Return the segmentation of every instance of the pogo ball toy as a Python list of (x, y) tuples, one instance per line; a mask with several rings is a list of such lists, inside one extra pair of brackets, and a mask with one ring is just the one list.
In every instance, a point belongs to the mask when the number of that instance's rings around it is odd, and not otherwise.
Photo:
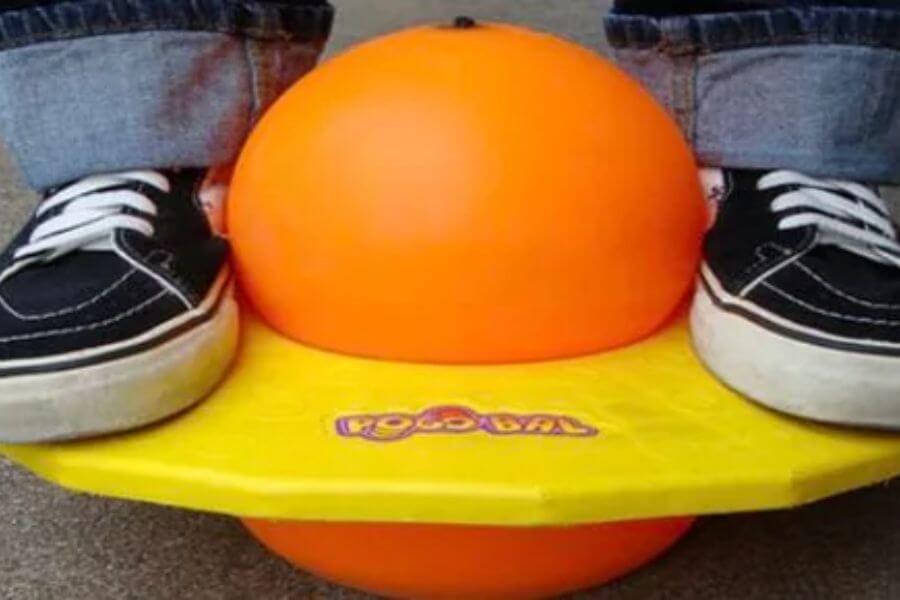
[(241, 156), (233, 183), (228, 219), (244, 291), (266, 321), (284, 334), (309, 345), (352, 355), (406, 361), (448, 363), (501, 363), (544, 360), (595, 353), (634, 342), (656, 330), (672, 313), (689, 288), (698, 264), (705, 213), (695, 162), (675, 123), (639, 85), (600, 56), (569, 42), (516, 27), (459, 20), (456, 25), (416, 28), (367, 43), (329, 62), (295, 85), (261, 121)]
[(264, 121), (241, 164), (230, 217), (245, 285), (255, 303), (283, 332), (344, 353), (323, 352), (275, 333), (250, 311), (244, 312), (242, 352), (231, 374), (209, 400), (175, 421), (147, 430), (68, 445), (0, 446), (1, 453), (69, 489), (242, 517), (261, 542), (300, 567), (351, 586), (404, 598), (539, 598), (600, 584), (645, 564), (682, 536), (693, 520), (677, 516), (793, 507), (894, 477), (900, 473), (900, 437), (830, 428), (786, 418), (747, 402), (712, 378), (693, 354), (683, 318), (637, 345), (571, 360), (472, 367), (365, 359), (347, 353), (426, 361), (500, 362), (588, 352), (644, 335), (663, 320), (690, 281), (703, 217), (690, 158), (673, 126), (634, 83), (583, 49), (535, 33), (460, 19), (455, 27), (422, 28), (373, 42), (331, 63), (300, 85)]

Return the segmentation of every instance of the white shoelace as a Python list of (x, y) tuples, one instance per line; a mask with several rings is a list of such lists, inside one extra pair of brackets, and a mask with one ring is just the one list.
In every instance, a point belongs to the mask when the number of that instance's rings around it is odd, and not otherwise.
[(776, 213), (786, 213), (779, 222), (779, 229), (786, 230), (810, 226), (815, 226), (819, 233), (818, 243), (833, 245), (880, 263), (900, 267), (900, 243), (886, 204), (874, 191), (858, 183), (813, 178), (795, 172), (782, 170), (769, 173), (759, 180), (757, 186), (760, 191), (791, 185), (792, 190), (779, 195), (772, 203), (772, 211)]
[[(73, 251), (114, 251), (113, 238), (118, 230), (129, 230), (152, 236), (155, 232), (153, 221), (158, 209), (153, 201), (145, 195), (133, 190), (113, 188), (132, 183), (143, 183), (163, 192), (170, 192), (170, 181), (163, 174), (153, 171), (132, 171), (120, 173), (88, 177), (62, 189), (45, 199), (36, 210), (36, 219), (61, 206), (59, 213), (47, 219), (36, 227), (26, 243), (15, 251), (13, 264), (0, 276), (1, 281), (31, 264), (49, 262)], [(126, 208), (138, 214), (126, 214)]]

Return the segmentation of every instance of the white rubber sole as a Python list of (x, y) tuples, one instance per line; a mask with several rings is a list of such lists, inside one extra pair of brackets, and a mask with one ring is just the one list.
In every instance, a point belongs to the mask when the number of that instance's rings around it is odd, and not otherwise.
[[(701, 283), (698, 287), (691, 313), (691, 324), (695, 349), (708, 368), (728, 386), (755, 401), (777, 411), (820, 422), (887, 429), (900, 429), (900, 357), (843, 350), (792, 338), (768, 329), (717, 304)], [(714, 289), (714, 293), (721, 299), (720, 290)]]
[(130, 430), (160, 421), (187, 409), (208, 395), (223, 377), (236, 353), (239, 335), (239, 317), (237, 303), (230, 294), (224, 298), (210, 319), (161, 345), (140, 353), (87, 367), (57, 372), (0, 378), (0, 443), (36, 443), (77, 439)]

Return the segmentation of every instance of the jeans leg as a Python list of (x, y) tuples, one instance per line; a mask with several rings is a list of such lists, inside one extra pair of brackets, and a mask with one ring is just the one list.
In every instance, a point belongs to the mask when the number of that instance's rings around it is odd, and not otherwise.
[[(896, 8), (825, 6), (794, 6), (795, 2), (785, 1), (780, 8), (660, 16), (613, 12), (607, 19), (607, 31), (619, 63), (640, 80), (674, 114), (703, 164), (741, 168), (788, 168), (819, 176), (846, 178), (872, 182), (900, 183), (900, 2), (888, 3)], [(649, 8), (652, 0), (639, 0), (640, 6)]]
[(42, 6), (61, 2), (64, 0), (0, 0), (0, 10), (15, 10), (30, 7)]
[(51, 0), (12, 9), (0, 7), (0, 135), (32, 186), (41, 189), (93, 173), (139, 168), (200, 167), (227, 162), (234, 157), (257, 118), (281, 92), (314, 66), (330, 30), (334, 10), (323, 0), (200, 0)]
[(900, 0), (693, 0), (689, 1), (681, 0), (615, 0), (614, 9), (618, 14), (633, 14), (655, 16), (667, 16), (732, 12), (790, 7), (855, 7), (888, 9), (900, 7)]

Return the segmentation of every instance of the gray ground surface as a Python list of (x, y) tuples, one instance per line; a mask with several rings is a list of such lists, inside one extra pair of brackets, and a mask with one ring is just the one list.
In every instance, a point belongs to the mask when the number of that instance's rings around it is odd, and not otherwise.
[[(365, 598), (291, 569), (259, 548), (232, 519), (69, 494), (41, 482), (0, 460), (0, 600), (105, 600), (138, 598), (146, 600)], [(584, 594), (581, 598), (610, 599), (682, 598), (687, 599), (766, 598), (803, 599), (900, 599), (900, 492), (894, 487), (886, 486), (859, 492), (796, 511), (712, 518), (703, 521), (684, 543), (655, 566), (605, 590)], [(609, 2), (598, 0), (336, 0), (342, 11), (333, 48), (412, 21), (463, 14), (529, 23), (601, 48), (600, 15)], [(11, 233), (30, 206), (31, 197), (21, 192), (7, 166), (0, 159), (0, 242)]]

